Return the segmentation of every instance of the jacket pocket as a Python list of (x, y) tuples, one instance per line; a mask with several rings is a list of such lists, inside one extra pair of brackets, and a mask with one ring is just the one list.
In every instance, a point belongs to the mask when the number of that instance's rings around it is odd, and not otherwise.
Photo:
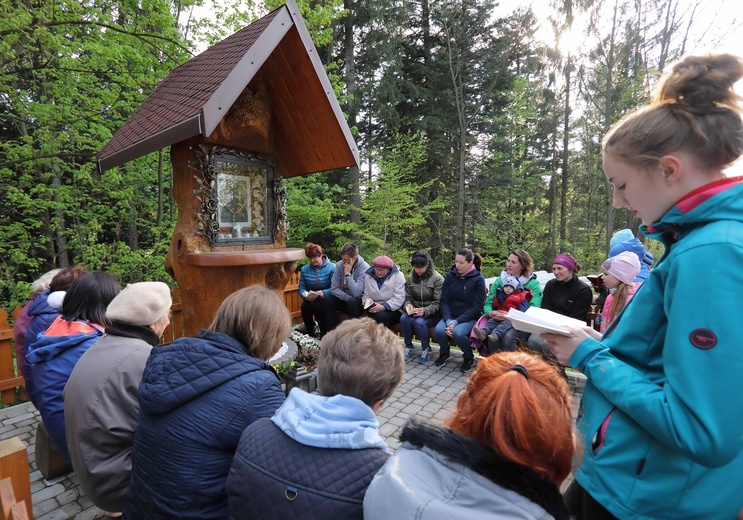
[(597, 454), (604, 444), (607, 430), (615, 409), (612, 409), (606, 417), (602, 422), (598, 429), (594, 434), (591, 443), (593, 454)]

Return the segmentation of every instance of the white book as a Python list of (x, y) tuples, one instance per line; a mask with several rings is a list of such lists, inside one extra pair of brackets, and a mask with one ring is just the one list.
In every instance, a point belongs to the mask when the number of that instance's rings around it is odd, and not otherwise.
[(537, 307), (530, 307), (524, 312), (514, 309), (509, 310), (507, 314), (507, 319), (510, 320), (514, 328), (521, 331), (539, 334), (543, 332), (558, 334), (565, 336), (570, 336), (570, 331), (565, 327), (569, 326), (579, 328), (587, 326), (585, 322), (544, 309)]

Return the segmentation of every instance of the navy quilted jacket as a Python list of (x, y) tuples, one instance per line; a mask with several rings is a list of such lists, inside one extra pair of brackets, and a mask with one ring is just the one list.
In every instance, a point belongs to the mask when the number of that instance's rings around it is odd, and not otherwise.
[(292, 439), (269, 419), (261, 419), (246, 429), (241, 438), (230, 472), (228, 489), (231, 520), (265, 519), (342, 520), (363, 518), (363, 498), (373, 477), (389, 458), (389, 454), (379, 449), (337, 449), (306, 446)]
[[(27, 312), (31, 321), (24, 335), (25, 354), (30, 353), (30, 346), (36, 342), (38, 334), (45, 331), (55, 320), (59, 314), (60, 309), (51, 307), (48, 302), (50, 291), (46, 290), (37, 296), (29, 307)], [(38, 407), (36, 400), (34, 379), (27, 360), (24, 360), (25, 380), (25, 385), (33, 404)]]
[(196, 338), (180, 338), (167, 347), (154, 348), (147, 362), (139, 389), (139, 396), (141, 408), (133, 445), (130, 496), (123, 515), (130, 519), (226, 519), (228, 515), (225, 485), (231, 461), (243, 430), (256, 419), (272, 416), (285, 399), (277, 375), (269, 365), (248, 355), (243, 345), (229, 335), (202, 330)]

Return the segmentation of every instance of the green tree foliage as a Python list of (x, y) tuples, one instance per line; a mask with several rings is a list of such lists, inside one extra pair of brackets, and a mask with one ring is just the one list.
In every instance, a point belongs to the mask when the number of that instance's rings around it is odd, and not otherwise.
[[(56, 1), (38, 3), (33, 1), (3, 3), (0, 19), (0, 132), (0, 202), (0, 300), (18, 304), (25, 297), (26, 283), (48, 268), (84, 263), (87, 268), (106, 268), (121, 275), (124, 282), (152, 276), (165, 280), (163, 242), (169, 240), (169, 221), (164, 218), (158, 196), (169, 189), (167, 182), (158, 182), (158, 175), (168, 177), (154, 157), (143, 158), (105, 175), (98, 175), (93, 157), (168, 72), (190, 56), (190, 45), (182, 37), (177, 23), (178, 7), (164, 0), (98, 4)], [(172, 217), (169, 207), (165, 215)]]
[(379, 152), (376, 162), (379, 166), (380, 172), (366, 187), (366, 193), (362, 201), (360, 234), (368, 257), (386, 254), (401, 262), (407, 259), (419, 246), (420, 240), (435, 239), (435, 230), (429, 220), (431, 215), (445, 206), (445, 200), (440, 198), (430, 203), (420, 204), (416, 196), (419, 190), (427, 190), (432, 182), (421, 184), (415, 180), (415, 173), (423, 165), (425, 157), (425, 146), (420, 134), (412, 134), (402, 135), (395, 132), (389, 139), (390, 145)]

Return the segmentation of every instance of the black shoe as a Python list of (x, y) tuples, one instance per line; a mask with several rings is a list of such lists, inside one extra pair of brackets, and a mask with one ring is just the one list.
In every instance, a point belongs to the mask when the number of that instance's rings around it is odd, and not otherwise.
[(448, 354), (440, 354), (438, 358), (436, 360), (434, 364), (434, 365), (438, 367), (442, 367), (446, 365), (447, 361), (450, 357), (450, 355)]
[(470, 359), (467, 359), (463, 360), (463, 361), (459, 368), (462, 373), (466, 373), (471, 371), (474, 365), (474, 358)]

